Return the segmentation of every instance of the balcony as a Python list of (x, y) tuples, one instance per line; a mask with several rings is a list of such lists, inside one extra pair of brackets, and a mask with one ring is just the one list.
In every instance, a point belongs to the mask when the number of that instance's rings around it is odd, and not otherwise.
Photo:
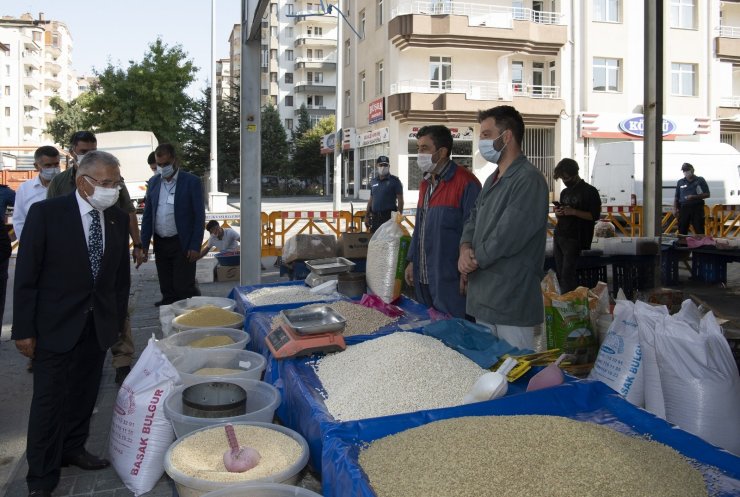
[(25, 66), (32, 67), (38, 69), (42, 69), (42, 60), (40, 56), (37, 52), (24, 51), (22, 53), (23, 65)]
[(23, 100), (23, 104), (24, 108), (40, 109), (41, 105), (39, 98), (35, 95), (24, 95)]
[(717, 36), (715, 39), (715, 47), (716, 57), (722, 61), (736, 63), (740, 62), (740, 27), (730, 26), (721, 26), (717, 28)]
[[(314, 115), (326, 116), (335, 114), (335, 108), (323, 106), (309, 105), (305, 105), (306, 109), (308, 110), (309, 114)], [(300, 114), (300, 107), (297, 107), (294, 111), (295, 116)]]
[(327, 46), (336, 47), (337, 42), (336, 36), (320, 35), (310, 34), (312, 35), (304, 34), (297, 34), (296, 39), (294, 43), (294, 47), (306, 46), (309, 47)]
[(336, 92), (336, 86), (323, 83), (319, 83), (308, 81), (300, 81), (296, 83), (295, 82), (294, 91), (296, 93), (329, 94), (332, 94)]
[(336, 56), (333, 55), (321, 58), (298, 57), (295, 59), (294, 68), (296, 70), (304, 69), (311, 70), (336, 70)]
[(49, 43), (45, 47), (48, 52), (53, 56), (51, 57), (58, 57), (61, 55), (62, 51), (61, 45)]
[(62, 69), (61, 65), (56, 61), (52, 59), (47, 59), (45, 62), (45, 69), (54, 73), (59, 73)]
[(560, 13), (535, 11), (528, 9), (456, 2), (414, 2), (401, 3), (393, 12), (388, 29), (389, 40), (401, 50), (409, 47), (430, 48), (458, 48), (484, 50), (520, 52), (535, 55), (558, 55), (560, 48), (567, 42), (567, 28)]
[(740, 112), (740, 96), (729, 96), (719, 98), (719, 104), (716, 110), (716, 117), (721, 120), (726, 119), (734, 119)]
[(303, 10), (295, 13), (294, 22), (295, 25), (300, 25), (306, 22), (310, 22), (313, 24), (319, 24), (336, 25), (337, 19), (335, 15), (325, 15), (317, 10), (311, 11)]
[(24, 76), (23, 79), (23, 86), (26, 88), (30, 88), (38, 90), (41, 86), (39, 78), (36, 76)]
[(45, 86), (48, 88), (55, 89), (59, 89), (61, 86), (61, 81), (52, 77), (47, 76), (45, 79)]

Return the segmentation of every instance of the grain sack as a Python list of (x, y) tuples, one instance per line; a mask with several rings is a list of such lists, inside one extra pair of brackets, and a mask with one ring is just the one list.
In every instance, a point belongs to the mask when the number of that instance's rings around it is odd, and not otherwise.
[(616, 304), (613, 321), (599, 350), (597, 358), (593, 368), (589, 375), (589, 379), (602, 381), (633, 404), (637, 406), (644, 406), (644, 369), (642, 365), (642, 354), (639, 337), (638, 326), (635, 315), (635, 304), (626, 300), (619, 300)]
[(164, 472), (164, 456), (171, 443), (175, 440), (174, 430), (164, 413), (164, 401), (169, 394), (181, 381), (177, 371), (152, 338), (119, 390), (114, 409), (109, 440), (109, 452), (112, 465), (127, 488), (137, 496), (144, 494), (153, 488)]
[(655, 329), (657, 322), (670, 314), (666, 305), (654, 306), (639, 300), (635, 304), (635, 315), (637, 322), (641, 349), (645, 399), (645, 409), (659, 417), (665, 419), (665, 408), (655, 347)]
[(586, 366), (592, 364), (596, 357), (597, 351), (597, 340), (591, 327), (588, 294), (588, 289), (584, 287), (579, 287), (574, 290), (562, 295), (548, 291), (544, 291), (545, 320), (548, 349), (559, 348), (565, 353), (574, 355), (575, 359), (570, 362), (575, 365)]
[(697, 329), (692, 327), (692, 321), (683, 321), (685, 315), (696, 315), (692, 312), (665, 317), (657, 323), (655, 347), (665, 405), (666, 420), (714, 445), (724, 448), (740, 456), (740, 376), (730, 348), (712, 312), (707, 313), (701, 320)]
[(400, 297), (407, 262), (406, 258), (411, 239), (406, 229), (401, 226), (402, 215), (394, 211), (390, 220), (386, 222), (373, 234), (368, 247), (366, 270), (367, 286), (372, 293), (378, 296), (386, 303), (390, 303)]

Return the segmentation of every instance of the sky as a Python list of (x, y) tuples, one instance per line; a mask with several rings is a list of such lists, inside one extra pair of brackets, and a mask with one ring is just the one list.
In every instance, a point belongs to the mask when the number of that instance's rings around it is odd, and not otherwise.
[[(195, 81), (187, 91), (191, 96), (198, 97), (210, 79), (211, 47), (211, 0), (1, 0), (0, 5), (0, 15), (10, 15), (16, 18), (27, 11), (37, 20), (39, 12), (43, 12), (46, 20), (63, 21), (70, 30), (74, 44), (72, 55), (73, 66), (79, 75), (91, 75), (93, 68), (102, 71), (110, 61), (115, 66), (128, 67), (129, 60), (141, 61), (149, 46), (159, 36), (169, 46), (180, 44), (199, 70)], [(233, 25), (240, 23), (241, 9), (241, 0), (216, 0), (216, 54), (218, 59), (229, 57), (229, 38)]]

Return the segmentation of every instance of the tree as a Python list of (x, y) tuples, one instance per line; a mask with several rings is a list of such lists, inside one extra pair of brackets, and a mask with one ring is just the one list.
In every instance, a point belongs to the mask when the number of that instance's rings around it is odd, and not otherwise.
[(282, 124), (277, 110), (271, 103), (263, 107), (261, 114), (261, 152), (262, 174), (270, 174), (285, 177), (287, 176), (289, 167), (288, 159), (289, 155), (289, 146), (285, 129)]
[(56, 116), (47, 122), (47, 127), (45, 132), (53, 138), (54, 142), (62, 147), (68, 146), (71, 136), (77, 131), (91, 128), (86, 109), (91, 100), (92, 96), (89, 92), (85, 92), (72, 101), (68, 102), (63, 101), (60, 97), (52, 97), (49, 103)]
[(300, 171), (300, 176), (304, 178), (315, 178), (323, 175), (325, 166), (325, 160), (320, 153), (321, 147), (321, 138), (325, 135), (330, 134), (335, 132), (335, 118), (333, 115), (322, 119), (312, 128), (305, 133), (295, 143), (295, 151), (293, 157), (295, 171)]
[(303, 102), (299, 109), (298, 119), (297, 124), (293, 130), (292, 133), (293, 140), (294, 142), (302, 137), (308, 131), (312, 128), (308, 111), (305, 104)]
[(95, 72), (98, 80), (91, 90), (93, 97), (88, 107), (91, 120), (97, 131), (146, 130), (154, 132), (160, 142), (180, 143), (183, 137), (182, 132), (184, 123), (191, 110), (193, 103), (191, 98), (185, 93), (185, 89), (194, 81), (197, 69), (179, 44), (169, 48), (159, 37), (155, 42), (149, 45), (149, 49), (141, 62), (129, 61), (129, 67), (125, 69), (110, 64), (100, 73)]

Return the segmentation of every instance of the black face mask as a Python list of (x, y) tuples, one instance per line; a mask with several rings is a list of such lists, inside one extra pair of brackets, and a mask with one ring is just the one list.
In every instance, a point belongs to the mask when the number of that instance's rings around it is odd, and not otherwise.
[(572, 187), (576, 185), (578, 183), (579, 179), (577, 178), (573, 178), (563, 182), (566, 187)]

